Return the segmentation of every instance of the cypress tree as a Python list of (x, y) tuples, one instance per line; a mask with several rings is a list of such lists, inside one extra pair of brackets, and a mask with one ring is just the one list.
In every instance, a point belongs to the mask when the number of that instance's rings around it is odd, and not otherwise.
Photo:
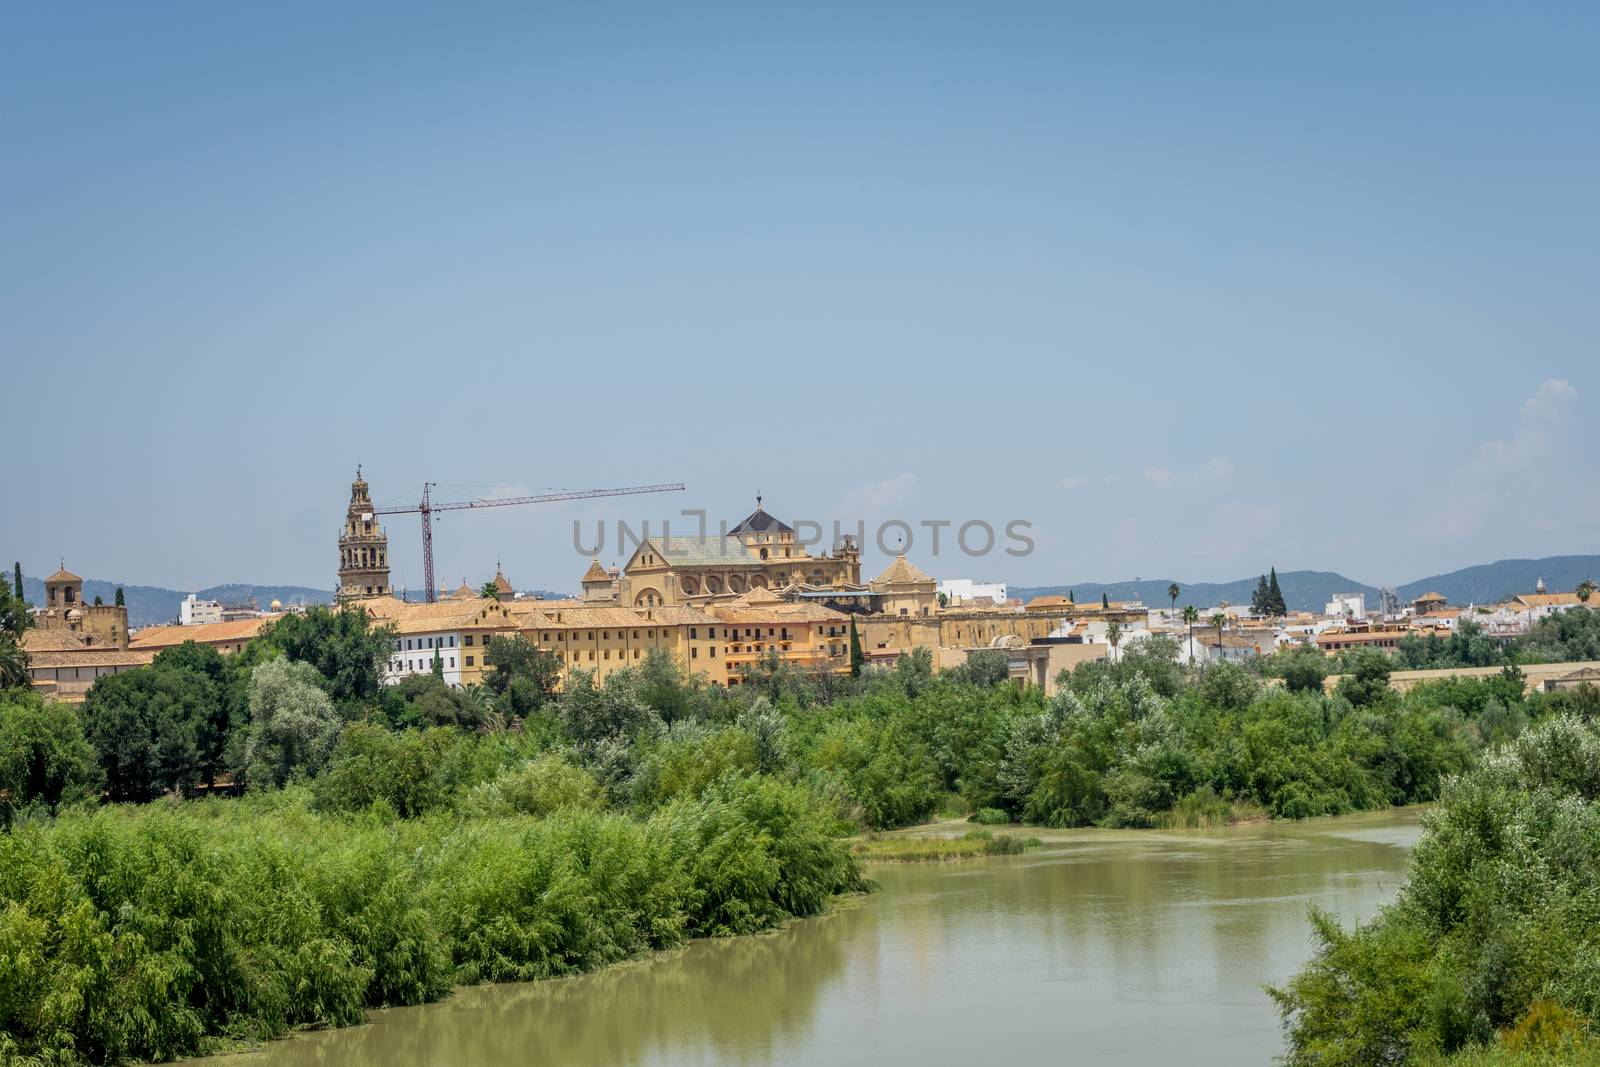
[(19, 560), (14, 563), (14, 594), (17, 600), (24, 600), (22, 573)]
[(1102, 594), (1102, 610), (1109, 610), (1109, 606), (1108, 593), (1104, 592)]
[(103, 601), (101, 596), (97, 594), (94, 598), (93, 605), (97, 607), (103, 606)]
[(119, 585), (115, 590), (114, 603), (116, 607), (125, 607), (125, 597), (123, 588)]
[(1269, 583), (1269, 606), (1273, 615), (1278, 616), (1283, 616), (1287, 614), (1286, 602), (1281, 591), (1274, 565), (1271, 569)]
[(859, 678), (861, 673), (864, 660), (864, 654), (862, 649), (854, 615), (850, 619), (849, 650), (850, 673), (853, 678)]
[(1252, 594), (1251, 603), (1251, 610), (1254, 615), (1266, 615), (1270, 613), (1270, 605), (1269, 600), (1270, 594), (1266, 575), (1261, 575), (1258, 580), (1258, 585)]

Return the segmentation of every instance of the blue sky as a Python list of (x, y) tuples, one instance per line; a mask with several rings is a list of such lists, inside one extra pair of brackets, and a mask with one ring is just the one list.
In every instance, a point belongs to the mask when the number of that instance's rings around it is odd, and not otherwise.
[[(1308, 566), (1388, 583), (1494, 558), (1597, 551), (1600, 240), (1600, 9), (1590, 5), (889, 5), (263, 5), (12, 6), (0, 44), (0, 343), (16, 459), (5, 473), (0, 551), (37, 575), (63, 555), (79, 574), (188, 588), (232, 580), (332, 585), (337, 527), (357, 461), (380, 499), (410, 499), (425, 477), (464, 495), (684, 480), (690, 493), (622, 506), (504, 509), (445, 520), (436, 541), (441, 581), (483, 580), (499, 556), (516, 585), (576, 588), (572, 520), (665, 518), (688, 506), (737, 520), (758, 489), (783, 517), (1032, 522), (1035, 550), (1025, 558), (914, 554), (931, 572), (1035, 583), (1169, 576), (1199, 581)], [(416, 519), (392, 521), (396, 584), (421, 584)]]

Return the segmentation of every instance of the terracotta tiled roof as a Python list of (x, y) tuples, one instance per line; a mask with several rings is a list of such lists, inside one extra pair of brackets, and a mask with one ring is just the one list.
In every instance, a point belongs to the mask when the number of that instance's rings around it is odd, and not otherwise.
[(80, 667), (121, 666), (134, 667), (148, 665), (154, 659), (155, 651), (123, 650), (100, 648), (85, 648), (74, 651), (54, 651), (31, 653), (29, 657), (29, 670)]
[[(1584, 603), (1574, 591), (1565, 593), (1546, 593), (1524, 594), (1516, 597), (1517, 602), (1528, 607), (1542, 607), (1575, 606)], [(1596, 601), (1597, 606), (1600, 606), (1600, 601)]]
[(907, 561), (904, 554), (900, 554), (873, 582), (873, 586), (886, 585), (931, 584), (935, 580)]
[(23, 650), (32, 655), (39, 653), (65, 651), (80, 651), (95, 647), (106, 648), (104, 644), (97, 639), (85, 640), (94, 636), (61, 629), (43, 629), (35, 627), (24, 631), (20, 643)]
[(183, 626), (171, 625), (145, 627), (133, 634), (129, 642), (131, 650), (157, 650), (177, 646), (189, 641), (205, 644), (230, 643), (247, 641), (257, 636), (264, 627), (280, 616), (263, 616), (254, 618), (218, 623)]
[(1413, 599), (1413, 603), (1419, 603), (1437, 601), (1442, 603), (1447, 601), (1446, 597), (1439, 593), (1431, 591)]
[(780, 602), (767, 603), (746, 603), (713, 604), (707, 609), (720, 621), (731, 624), (794, 625), (812, 623), (827, 623), (842, 624), (848, 621), (847, 615), (815, 603), (805, 602)]
[(64, 569), (63, 567), (45, 579), (45, 583), (74, 582), (83, 582), (80, 577)]
[(611, 576), (596, 557), (581, 579), (583, 583), (600, 581), (607, 582), (611, 581)]

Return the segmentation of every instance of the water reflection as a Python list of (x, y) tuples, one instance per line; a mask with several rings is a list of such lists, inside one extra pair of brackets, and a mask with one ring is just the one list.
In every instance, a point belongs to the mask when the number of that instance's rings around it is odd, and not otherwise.
[(1041, 853), (960, 864), (888, 866), (873, 872), (883, 890), (869, 899), (763, 937), (702, 943), (644, 962), (574, 979), (468, 989), (440, 1005), (380, 1012), (363, 1028), (299, 1036), (256, 1053), (213, 1061), (220, 1067), (301, 1067), (321, 1063), (376, 1067), (416, 1064), (710, 1065), (739, 1064), (995, 1064), (1061, 1060), (1098, 1063), (1266, 1063), (1279, 1050), (1278, 1022), (1260, 987), (1288, 976), (1309, 952), (1306, 906), (1313, 902), (1348, 919), (1368, 915), (1398, 887), (1416, 831), (1414, 811), (1288, 826), (1267, 826), (1209, 834), (1117, 835), (1090, 832), (1053, 835)]

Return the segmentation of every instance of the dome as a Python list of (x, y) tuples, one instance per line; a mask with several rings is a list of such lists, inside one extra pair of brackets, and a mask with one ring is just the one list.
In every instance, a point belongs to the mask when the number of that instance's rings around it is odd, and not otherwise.
[(278, 612), (282, 610), (282, 603), (276, 598), (270, 602), (269, 611)]
[(84, 616), (84, 612), (79, 608), (75, 607), (68, 610), (65, 617), (69, 620), (81, 620)]

